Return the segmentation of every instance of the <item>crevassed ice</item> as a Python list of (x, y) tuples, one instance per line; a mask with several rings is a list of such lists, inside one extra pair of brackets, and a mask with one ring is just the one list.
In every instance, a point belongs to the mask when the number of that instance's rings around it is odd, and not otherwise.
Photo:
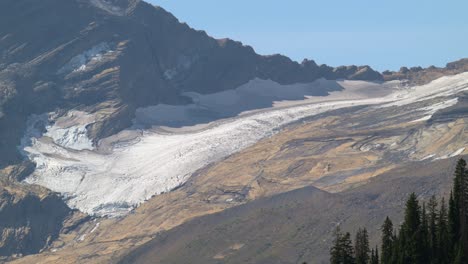
[[(30, 122), (25, 142), (29, 143), (22, 147), (27, 156), (39, 165), (33, 175), (27, 178), (25, 182), (38, 184), (63, 194), (70, 206), (90, 214), (116, 216), (124, 214), (140, 203), (155, 195), (172, 190), (185, 182), (197, 170), (211, 163), (215, 162), (254, 144), (263, 138), (270, 136), (282, 127), (303, 118), (336, 109), (359, 105), (382, 105), (386, 107), (420, 101), (428, 98), (453, 94), (467, 89), (468, 73), (442, 79), (429, 85), (403, 90), (398, 90), (386, 96), (363, 99), (345, 99), (323, 102), (312, 102), (305, 104), (279, 108), (271, 108), (255, 113), (217, 121), (206, 129), (181, 133), (163, 134), (143, 129), (138, 139), (126, 142), (115, 141), (113, 145), (112, 152), (104, 154), (96, 151), (83, 150), (79, 151), (67, 149), (67, 139), (55, 144), (41, 137)], [(62, 124), (68, 124), (67, 120), (61, 120)], [(136, 133), (129, 130), (121, 133)], [(204, 101), (210, 97), (198, 98)], [(73, 115), (68, 118), (73, 119), (77, 115)], [(163, 108), (167, 111), (173, 108)], [(87, 122), (80, 122), (81, 126)], [(52, 134), (49, 130), (45, 134)]]

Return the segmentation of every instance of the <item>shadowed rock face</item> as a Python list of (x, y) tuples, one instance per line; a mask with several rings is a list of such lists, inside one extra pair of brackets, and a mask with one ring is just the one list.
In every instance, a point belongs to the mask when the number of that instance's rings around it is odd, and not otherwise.
[(15, 254), (21, 255), (37, 253), (42, 249), (48, 246), (58, 235), (62, 228), (64, 219), (69, 215), (71, 211), (62, 200), (61, 198), (56, 195), (49, 192), (43, 188), (21, 185), (10, 182), (6, 180), (0, 180), (0, 256), (9, 256)]

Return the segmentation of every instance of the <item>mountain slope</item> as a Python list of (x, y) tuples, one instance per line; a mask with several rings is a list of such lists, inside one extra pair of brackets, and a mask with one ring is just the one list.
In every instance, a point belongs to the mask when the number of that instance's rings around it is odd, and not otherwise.
[[(444, 169), (448, 159), (466, 153), (468, 140), (466, 129), (466, 99), (467, 79), (465, 74), (442, 78), (424, 86), (402, 87), (384, 96), (366, 100), (367, 104), (356, 104), (362, 99), (356, 99), (344, 107), (312, 114), (249, 147), (195, 172), (179, 187), (169, 192), (156, 195), (122, 218), (98, 218), (69, 234), (60, 236), (51, 250), (40, 255), (22, 258), (16, 263), (27, 263), (32, 259), (40, 263), (58, 263), (62, 261), (82, 263), (114, 263), (119, 255), (159, 236), (159, 232), (172, 229), (196, 217), (219, 212), (243, 204), (252, 204), (252, 212), (264, 202), (254, 203), (259, 199), (267, 200), (273, 196), (300, 188), (311, 186), (332, 192), (334, 197), (356, 190), (356, 196), (372, 187), (373, 179), (379, 176), (380, 186), (376, 192), (392, 195), (392, 199), (381, 199), (371, 206), (402, 208), (394, 202), (399, 198), (401, 203), (411, 190), (423, 193), (426, 187), (433, 193), (443, 192), (444, 177), (449, 178), (453, 168)], [(361, 92), (367, 96), (377, 88), (374, 84), (365, 89), (362, 83), (345, 81), (345, 91), (332, 95), (327, 102), (322, 98), (311, 98), (306, 104), (291, 107), (313, 110), (317, 107), (324, 109), (326, 104), (332, 105), (347, 102), (350, 94)], [(345, 228), (354, 228), (368, 216), (367, 199), (352, 203), (352, 210), (335, 204), (329, 208), (341, 218), (359, 218)], [(332, 235), (324, 232), (322, 224), (329, 224), (329, 219), (317, 217), (317, 227), (323, 239)], [(278, 108), (267, 111), (281, 113), (277, 119), (282, 119), (294, 113), (290, 108)], [(172, 135), (178, 138), (181, 134), (188, 139), (220, 126), (215, 126), (205, 130)], [(327, 256), (327, 244), (309, 246), (319, 255)], [(306, 200), (306, 205), (315, 203), (317, 212), (327, 211), (328, 207), (321, 207), (322, 199)], [(168, 239), (178, 245), (190, 242), (191, 238), (184, 239), (178, 235), (171, 235)], [(196, 156), (220, 149), (227, 144), (221, 144), (216, 147), (209, 147), (201, 152), (194, 151)], [(259, 120), (257, 114), (237, 117), (234, 121)], [(298, 252), (285, 250), (291, 246), (283, 243), (284, 254), (297, 256)], [(255, 229), (254, 216), (246, 227), (246, 233)], [(291, 226), (297, 226), (304, 218), (297, 218), (284, 232), (290, 232)], [(399, 211), (391, 211), (379, 215), (391, 214), (396, 220)], [(220, 221), (220, 226), (230, 223), (227, 216)], [(400, 182), (398, 175), (407, 175), (409, 180)], [(411, 178), (416, 168), (420, 168), (419, 177)], [(207, 259), (224, 250), (206, 253)], [(377, 103), (389, 97), (395, 98), (382, 105)], [(276, 252), (266, 251), (265, 256), (276, 256)], [(224, 245), (219, 237), (212, 244)], [(121, 187), (118, 182), (112, 185), (115, 190)], [(175, 164), (182, 168), (186, 161), (182, 161)], [(237, 256), (241, 258), (252, 253), (246, 252)], [(313, 212), (303, 209), (308, 214), (317, 215)], [(345, 94), (347, 99), (337, 100)], [(308, 243), (308, 238), (302, 241), (297, 243)], [(277, 226), (272, 219), (271, 227)], [(224, 120), (228, 125), (233, 120)], [(252, 247), (259, 247), (258, 241)], [(248, 126), (255, 132), (256, 127)], [(372, 218), (379, 224), (381, 220)], [(207, 237), (208, 242), (215, 238)], [(196, 253), (188, 251), (189, 256)]]
[(416, 192), (422, 200), (428, 200), (431, 195), (447, 195), (452, 182), (452, 176), (448, 171), (453, 168), (455, 159), (431, 163), (411, 164), (403, 168), (386, 173), (374, 179), (366, 185), (338, 194), (330, 194), (311, 187), (297, 190), (267, 198), (260, 199), (242, 206), (232, 208), (219, 213), (195, 219), (169, 231), (158, 234), (156, 238), (134, 250), (118, 263), (274, 263), (328, 263), (328, 250), (331, 246), (332, 234), (338, 224), (343, 230), (353, 232), (363, 225), (369, 228), (372, 245), (379, 244), (380, 226), (387, 215), (393, 218), (397, 223), (401, 220), (402, 214), (400, 207), (404, 205), (404, 197), (411, 192)]
[[(48, 0), (39, 2), (30, 0), (8, 0), (0, 2), (0, 95), (0, 113), (0, 150), (4, 157), (0, 162), (2, 166), (18, 161), (19, 157), (15, 150), (28, 115), (60, 110), (64, 111), (75, 108), (95, 113), (100, 117), (89, 128), (89, 135), (94, 140), (114, 133), (129, 125), (136, 107), (161, 103), (181, 104), (189, 100), (180, 93), (188, 90), (203, 93), (233, 89), (255, 78), (268, 79), (284, 84), (313, 81), (321, 77), (381, 80), (381, 75), (367, 67), (354, 67), (339, 71), (327, 66), (317, 66), (312, 60), (299, 64), (279, 55), (264, 57), (257, 55), (251, 48), (231, 40), (214, 40), (201, 31), (193, 30), (162, 9), (137, 0), (110, 1), (98, 0)], [(321, 94), (327, 91), (316, 91)]]
[[(446, 68), (403, 69), (399, 72), (381, 74), (366, 66), (345, 66), (334, 68), (307, 60), (299, 64), (282, 55), (259, 56), (252, 48), (228, 39), (216, 40), (201, 31), (195, 31), (162, 9), (138, 0), (5, 0), (0, 2), (0, 175), (15, 182), (0, 202), (15, 211), (27, 207), (29, 203), (9, 203), (13, 201), (33, 200), (32, 208), (46, 208), (49, 213), (33, 224), (39, 235), (29, 236), (25, 230), (31, 218), (29, 214), (18, 214), (18, 226), (2, 227), (3, 255), (37, 253), (44, 248), (40, 255), (17, 260), (26, 262), (107, 262), (115, 260), (115, 252), (122, 252), (150, 240), (160, 231), (173, 228), (193, 218), (307, 186), (338, 192), (367, 183), (369, 179), (410, 161), (433, 162), (466, 153), (466, 73), (467, 60), (448, 64)], [(68, 205), (94, 215), (93, 219), (83, 216), (66, 220), (71, 211), (53, 193), (32, 191), (37, 183), (59, 193)], [(319, 198), (330, 195), (314, 189), (313, 193)], [(123, 216), (108, 219), (104, 215)], [(0, 209), (0, 216), (9, 211)]]

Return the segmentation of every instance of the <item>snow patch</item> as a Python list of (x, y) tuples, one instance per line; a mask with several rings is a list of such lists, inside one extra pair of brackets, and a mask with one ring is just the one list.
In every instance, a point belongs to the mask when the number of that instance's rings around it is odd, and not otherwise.
[(416, 120), (411, 121), (412, 123), (416, 122), (425, 121), (429, 120), (432, 116), (434, 114), (438, 111), (452, 106), (456, 105), (458, 101), (458, 98), (453, 98), (447, 100), (424, 107), (416, 110), (417, 111), (425, 112), (423, 117)]
[(446, 159), (450, 158), (455, 157), (463, 153), (465, 149), (465, 147), (461, 148), (454, 152), (450, 154), (444, 155), (436, 158), (433, 160), (439, 160)]
[(403, 106), (417, 102), (433, 99), (439, 97), (443, 97), (452, 96), (457, 93), (468, 90), (468, 72), (467, 72), (456, 75), (442, 77), (431, 82), (425, 85), (410, 87), (405, 89), (401, 89), (391, 95), (393, 98), (392, 102), (382, 105), (381, 107), (399, 106)]
[(94, 46), (90, 49), (74, 57), (58, 71), (58, 74), (64, 74), (74, 72), (81, 72), (86, 71), (90, 64), (94, 64), (102, 61), (105, 55), (110, 54), (114, 52), (111, 48), (109, 43), (103, 42)]
[(111, 1), (105, 0), (91, 0), (90, 2), (95, 6), (109, 13), (114, 15), (121, 16), (125, 15), (125, 10), (124, 10), (121, 8), (112, 4)]

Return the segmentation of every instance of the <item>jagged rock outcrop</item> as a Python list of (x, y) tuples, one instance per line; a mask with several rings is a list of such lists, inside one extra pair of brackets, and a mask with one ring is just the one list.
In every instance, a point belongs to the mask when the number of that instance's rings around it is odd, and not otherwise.
[(58, 235), (61, 229), (65, 218), (70, 215), (71, 211), (66, 205), (60, 197), (48, 191), (44, 188), (36, 186), (21, 185), (10, 181), (2, 179), (0, 182), (0, 256), (23, 255), (37, 253), (50, 244)]
[(399, 71), (386, 71), (382, 72), (383, 78), (385, 81), (398, 80), (408, 80), (410, 84), (415, 85), (419, 85), (428, 83), (431, 81), (447, 75), (453, 75), (464, 72), (468, 71), (468, 58), (464, 58), (454, 62), (447, 63), (446, 67), (440, 68), (433, 66), (427, 68), (417, 67), (401, 67)]

